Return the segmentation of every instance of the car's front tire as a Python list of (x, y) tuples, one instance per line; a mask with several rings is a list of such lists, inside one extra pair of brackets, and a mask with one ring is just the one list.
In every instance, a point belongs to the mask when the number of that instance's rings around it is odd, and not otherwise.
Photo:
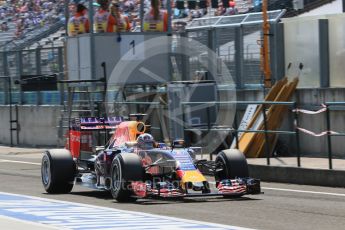
[[(249, 175), (247, 162), (245, 157), (243, 153), (237, 149), (228, 149), (220, 152), (217, 156), (215, 161), (218, 168), (217, 172), (215, 175), (216, 184), (218, 187), (218, 183), (219, 183), (223, 180), (239, 178), (247, 178)], [(233, 198), (240, 197), (244, 194), (242, 193), (240, 194), (234, 194), (222, 195), (226, 198)]]
[(228, 149), (220, 152), (217, 156), (215, 161), (216, 163), (223, 170), (218, 171), (215, 176), (216, 181), (220, 181), (224, 179), (234, 179), (238, 177), (243, 178), (248, 177), (249, 175), (247, 162), (245, 157), (243, 153), (237, 149)]
[(141, 163), (141, 158), (137, 154), (131, 153), (120, 153), (115, 156), (112, 163), (111, 170), (111, 187), (110, 185), (112, 196), (119, 202), (132, 202), (136, 200), (136, 198), (132, 196), (133, 194), (131, 187), (131, 181), (143, 181), (144, 170)]

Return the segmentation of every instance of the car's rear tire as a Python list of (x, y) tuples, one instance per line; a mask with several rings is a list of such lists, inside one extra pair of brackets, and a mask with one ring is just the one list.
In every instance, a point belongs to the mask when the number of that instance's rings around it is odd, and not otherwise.
[(111, 187), (110, 185), (112, 196), (119, 202), (134, 202), (137, 198), (133, 196), (133, 192), (131, 188), (131, 181), (142, 181), (144, 176), (144, 170), (142, 166), (141, 159), (137, 154), (133, 153), (120, 153), (115, 156), (112, 163), (111, 170)]
[(218, 182), (225, 179), (234, 179), (237, 177), (244, 178), (249, 176), (248, 169), (248, 167), (246, 159), (244, 155), (240, 150), (236, 149), (228, 149), (220, 152), (217, 156), (215, 161), (217, 165), (219, 165), (221, 170), (216, 173), (215, 176), (216, 181)]
[(75, 162), (74, 162), (71, 154), (68, 150), (62, 149), (51, 150), (47, 151), (43, 154), (41, 168), (41, 177), (44, 188), (47, 192), (52, 194), (63, 193), (69, 193), (73, 188), (76, 171)]

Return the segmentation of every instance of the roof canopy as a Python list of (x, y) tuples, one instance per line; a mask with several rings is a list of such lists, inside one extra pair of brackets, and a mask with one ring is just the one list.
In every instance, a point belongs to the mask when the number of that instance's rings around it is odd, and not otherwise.
[[(195, 30), (203, 28), (206, 29), (226, 27), (238, 26), (252, 24), (259, 24), (263, 22), (262, 16), (262, 12), (255, 12), (257, 13), (242, 14), (238, 15), (226, 16), (222, 16), (203, 18), (195, 19), (187, 26), (186, 30)], [(268, 17), (270, 22), (276, 22), (284, 15), (285, 11), (286, 10), (276, 10), (272, 11), (268, 11)]]

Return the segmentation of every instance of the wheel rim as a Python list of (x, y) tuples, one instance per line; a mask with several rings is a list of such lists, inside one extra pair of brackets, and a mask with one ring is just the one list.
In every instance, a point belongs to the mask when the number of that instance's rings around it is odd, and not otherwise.
[(49, 184), (51, 175), (50, 172), (50, 162), (48, 158), (48, 157), (45, 156), (42, 161), (42, 165), (41, 170), (43, 183), (46, 185)]
[(120, 169), (118, 165), (119, 164), (114, 164), (112, 172), (112, 189), (113, 187), (114, 191), (118, 191), (120, 188), (121, 184), (120, 182), (121, 178), (121, 174)]

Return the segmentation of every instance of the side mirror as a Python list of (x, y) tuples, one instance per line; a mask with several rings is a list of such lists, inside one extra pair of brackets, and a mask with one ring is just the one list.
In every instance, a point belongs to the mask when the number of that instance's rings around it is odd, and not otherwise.
[(156, 143), (155, 146), (157, 148), (163, 149), (167, 149), (168, 147), (168, 145), (164, 143)]
[(172, 146), (173, 150), (175, 148), (185, 148), (185, 141), (182, 139), (176, 139), (178, 140), (174, 140), (172, 143)]
[(106, 148), (103, 146), (95, 146), (94, 148), (94, 152), (98, 152), (103, 150)]

